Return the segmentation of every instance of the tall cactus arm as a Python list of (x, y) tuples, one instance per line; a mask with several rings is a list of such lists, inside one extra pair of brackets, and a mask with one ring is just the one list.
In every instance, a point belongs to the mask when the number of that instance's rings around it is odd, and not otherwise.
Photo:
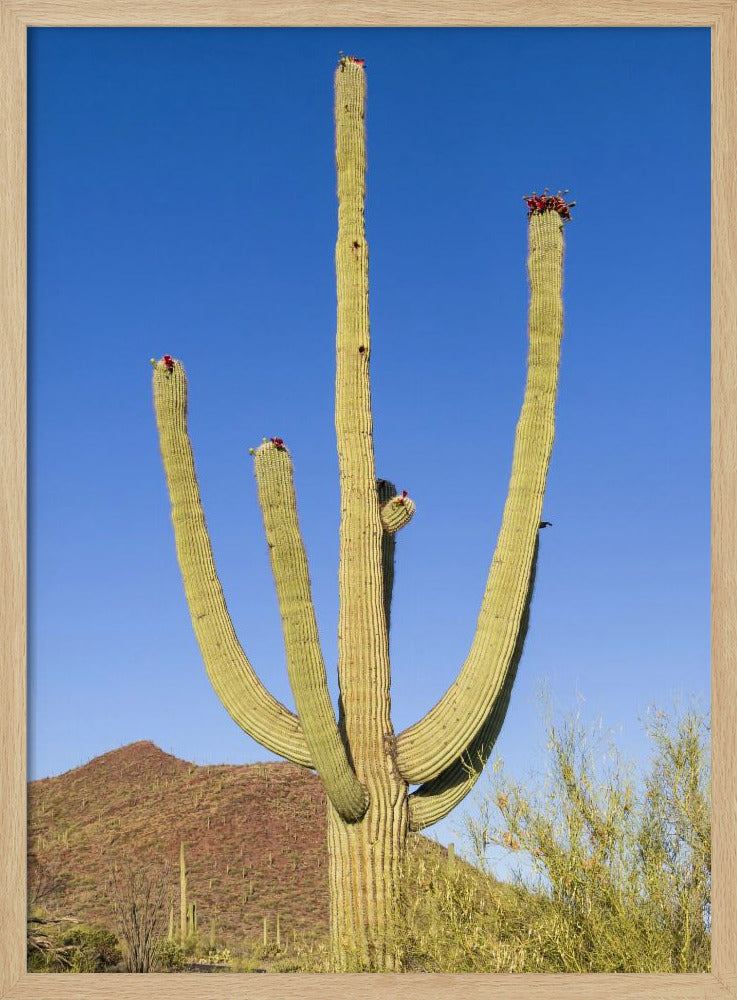
[(544, 490), (554, 436), (554, 418), (563, 316), (562, 301), (563, 217), (552, 209), (532, 214), (529, 221), (529, 246), (528, 269), (530, 288), (528, 373), (524, 399), (516, 433), (510, 483), (500, 531), (471, 648), (458, 677), (438, 703), (419, 721), (397, 737), (397, 761), (400, 772), (411, 784), (435, 779), (466, 750), (489, 716), (513, 662), (525, 606), (541, 514)]
[(281, 439), (274, 439), (261, 445), (255, 452), (254, 468), (270, 557), (281, 613), (288, 671), (298, 714), (314, 765), (321, 777), (330, 801), (344, 820), (354, 822), (361, 818), (367, 807), (368, 799), (351, 766), (337, 726), (330, 698), (311, 593), (307, 559), (299, 527), (291, 458)]
[(523, 648), (529, 625), (530, 612), (535, 580), (538, 551), (537, 544), (534, 553), (532, 570), (525, 608), (513, 657), (501, 690), (484, 725), (465, 752), (436, 778), (423, 784), (409, 796), (409, 821), (411, 831), (419, 831), (441, 820), (453, 810), (471, 790), (480, 776), (495, 744), (505, 719)]
[(395, 741), (389, 713), (390, 679), (388, 637), (384, 607), (382, 544), (384, 534), (376, 486), (369, 372), (370, 345), (368, 295), (368, 253), (364, 217), (365, 183), (365, 72), (361, 62), (350, 57), (341, 60), (335, 75), (336, 158), (338, 198), (338, 233), (336, 245), (337, 315), (336, 348), (336, 399), (335, 418), (341, 492), (339, 573), (338, 672), (341, 696), (342, 718), (358, 776), (365, 783), (372, 798), (381, 794), (381, 783), (373, 771), (384, 766), (384, 746)]
[(227, 609), (221, 585), (217, 575), (201, 502), (192, 452), (187, 430), (187, 385), (185, 371), (180, 363), (167, 356), (154, 364), (153, 391), (160, 446), (170, 497), (177, 554), (194, 630), (210, 680), (225, 708), (242, 729), (266, 748), (295, 763), (311, 767), (313, 762), (299, 719), (269, 693), (257, 677), (238, 640)]

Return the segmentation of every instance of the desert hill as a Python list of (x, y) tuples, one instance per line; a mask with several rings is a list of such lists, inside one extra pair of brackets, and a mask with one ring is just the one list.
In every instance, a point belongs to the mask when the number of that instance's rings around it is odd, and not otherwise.
[(169, 755), (150, 742), (142, 741), (114, 750), (62, 775), (28, 783), (28, 846), (40, 869), (51, 874), (52, 889), (43, 905), (51, 911), (114, 927), (112, 907), (106, 886), (113, 868), (144, 870), (167, 882), (167, 900), (174, 900), (176, 926), (179, 919), (179, 843), (185, 842), (189, 899), (197, 904), (199, 932), (206, 937), (214, 923), (218, 940), (236, 943), (260, 939), (265, 916), (273, 932), (278, 912), (283, 937), (325, 935), (328, 924), (328, 886), (325, 823), (326, 802), (321, 782), (313, 772), (289, 763), (199, 766)]

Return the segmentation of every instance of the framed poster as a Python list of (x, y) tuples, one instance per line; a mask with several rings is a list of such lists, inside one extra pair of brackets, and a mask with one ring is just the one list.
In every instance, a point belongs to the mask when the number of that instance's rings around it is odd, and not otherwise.
[[(108, 513), (97, 527), (90, 518), (88, 539), (76, 532), (77, 561), (89, 558), (91, 567), (101, 552), (113, 564), (121, 564), (126, 552), (134, 554), (134, 540), (125, 530), (118, 538), (115, 519), (134, 514), (141, 525), (141, 549), (158, 545), (158, 538), (166, 532), (164, 542), (148, 565), (155, 564), (163, 569), (158, 586), (168, 586), (174, 559), (163, 489), (163, 480), (158, 467), (155, 474), (160, 478), (157, 497), (145, 501), (142, 507), (136, 507), (136, 493), (150, 491), (147, 477), (152, 453), (137, 458), (135, 447), (139, 419), (142, 430), (148, 417), (154, 432), (150, 403), (148, 399), (148, 377), (145, 391), (140, 394), (147, 408), (145, 416), (137, 409), (126, 427), (127, 416), (112, 424), (106, 407), (116, 394), (115, 405), (125, 407), (124, 395), (131, 397), (133, 383), (126, 382), (130, 351), (139, 353), (154, 338), (157, 342), (149, 348), (154, 355), (153, 380), (166, 388), (171, 375), (177, 376), (177, 370), (185, 362), (190, 376), (191, 429), (198, 457), (198, 467), (207, 473), (208, 460), (214, 465), (217, 457), (206, 453), (219, 432), (236, 420), (236, 405), (232, 417), (225, 406), (213, 415), (212, 437), (203, 422), (199, 431), (195, 422), (198, 409), (205, 410), (205, 393), (237, 400), (242, 393), (248, 393), (249, 380), (259, 373), (259, 381), (266, 387), (258, 398), (259, 407), (247, 410), (250, 427), (257, 415), (271, 425), (283, 410), (278, 410), (290, 397), (298, 398), (300, 383), (311, 381), (315, 386), (331, 383), (331, 337), (318, 342), (317, 333), (327, 325), (321, 313), (326, 296), (311, 298), (302, 283), (301, 304), (294, 314), (285, 309), (292, 285), (288, 279), (305, 267), (315, 265), (316, 274), (325, 269), (319, 267), (319, 251), (324, 261), (330, 267), (330, 255), (325, 255), (326, 231), (334, 227), (333, 219), (318, 219), (318, 200), (333, 197), (334, 180), (331, 176), (314, 197), (314, 218), (305, 202), (311, 197), (308, 181), (318, 175), (321, 164), (332, 171), (332, 146), (312, 152), (316, 135), (329, 134), (332, 128), (328, 106), (321, 122), (315, 117), (317, 91), (331, 98), (330, 78), (335, 66), (325, 66), (327, 86), (319, 84), (314, 69), (321, 55), (320, 41), (337, 53), (342, 47), (341, 36), (346, 35), (345, 49), (360, 51), (359, 57), (340, 55), (338, 66), (344, 65), (348, 77), (364, 80), (364, 73), (368, 81), (368, 108), (369, 191), (379, 182), (373, 177), (382, 162), (391, 165), (391, 176), (402, 176), (402, 170), (408, 168), (408, 177), (393, 193), (397, 208), (423, 198), (418, 179), (422, 156), (412, 161), (411, 124), (406, 116), (412, 115), (412, 101), (399, 99), (403, 87), (415, 89), (415, 101), (425, 102), (439, 93), (417, 82), (414, 69), (421, 66), (422, 77), (432, 70), (446, 83), (447, 106), (443, 109), (441, 96), (437, 113), (434, 115), (436, 128), (449, 130), (454, 114), (461, 116), (470, 151), (481, 155), (486, 151), (484, 130), (493, 127), (494, 119), (504, 141), (515, 145), (511, 138), (519, 127), (513, 120), (505, 120), (503, 107), (494, 108), (494, 117), (488, 107), (485, 112), (477, 112), (471, 100), (470, 108), (463, 106), (463, 93), (484, 94), (485, 101), (494, 85), (494, 76), (483, 62), (492, 54), (501, 61), (503, 54), (500, 51), (489, 53), (468, 30), (470, 25), (480, 32), (514, 30), (515, 39), (509, 38), (510, 47), (517, 43), (527, 26), (531, 32), (546, 30), (565, 32), (565, 37), (573, 45), (572, 33), (631, 27), (633, 31), (647, 27), (712, 28), (713, 129), (712, 183), (714, 192), (713, 234), (713, 310), (712, 349), (716, 359), (713, 372), (714, 512), (713, 574), (715, 592), (712, 691), (715, 764), (713, 781), (713, 808), (714, 808), (713, 917), (712, 917), (712, 974), (704, 975), (628, 977), (600, 976), (574, 976), (566, 981), (566, 988), (583, 995), (600, 991), (603, 995), (702, 995), (733, 989), (735, 961), (729, 927), (733, 904), (728, 887), (734, 883), (734, 859), (728, 854), (729, 832), (736, 821), (731, 811), (733, 796), (730, 795), (734, 721), (729, 716), (735, 699), (732, 696), (734, 684), (727, 651), (727, 635), (730, 634), (729, 579), (731, 536), (729, 535), (729, 517), (720, 515), (731, 499), (730, 471), (726, 456), (730, 454), (731, 438), (725, 429), (731, 426), (729, 381), (731, 373), (730, 308), (734, 307), (728, 291), (727, 262), (733, 238), (727, 225), (727, 213), (719, 213), (718, 205), (729, 204), (733, 182), (730, 144), (734, 139), (728, 123), (735, 120), (732, 82), (735, 66), (727, 58), (729, 34), (735, 28), (732, 4), (718, 4), (708, 10), (704, 4), (695, 9), (648, 8), (648, 12), (628, 12), (626, 17), (616, 9), (591, 10), (586, 12), (558, 9), (555, 18), (546, 17), (543, 24), (538, 14), (517, 7), (513, 15), (494, 6), (471, 5), (468, 10), (454, 10), (455, 25), (427, 4), (405, 19), (395, 20), (380, 5), (372, 12), (362, 11), (362, 19), (346, 16), (344, 19), (320, 8), (297, 12), (259, 8), (257, 15), (244, 4), (202, 9), (163, 6), (126, 9), (125, 15), (104, 4), (99, 7), (82, 4), (61, 11), (32, 3), (3, 5), (5, 102), (7, 149), (6, 167), (10, 197), (5, 200), (6, 224), (3, 227), (6, 266), (2, 269), (7, 284), (3, 301), (8, 335), (3, 341), (5, 382), (2, 405), (6, 405), (5, 425), (18, 431), (2, 438), (6, 451), (4, 466), (8, 471), (5, 500), (7, 527), (5, 541), (6, 575), (5, 642), (4, 670), (8, 695), (5, 703), (6, 724), (3, 726), (3, 760), (6, 766), (7, 782), (2, 794), (11, 807), (5, 810), (3, 842), (16, 846), (7, 854), (3, 876), (9, 889), (3, 926), (12, 929), (3, 933), (7, 961), (4, 964), (1, 996), (94, 995), (120, 991), (120, 977), (28, 976), (24, 970), (26, 736), (25, 738), (25, 493), (22, 486), (26, 452), (25, 424), (19, 424), (25, 405), (25, 273), (22, 264), (25, 241), (26, 52), (42, 51), (45, 30), (49, 39), (55, 27), (69, 34), (66, 36), (71, 42), (75, 33), (82, 45), (97, 37), (97, 63), (92, 74), (92, 82), (85, 93), (92, 114), (98, 111), (105, 117), (109, 94), (105, 94), (106, 85), (113, 90), (120, 85), (119, 66), (128, 66), (130, 85), (127, 102), (130, 121), (125, 120), (125, 109), (117, 105), (114, 129), (105, 135), (97, 133), (98, 141), (108, 143), (105, 160), (106, 202), (102, 212), (95, 212), (94, 199), (100, 191), (90, 176), (90, 206), (78, 205), (77, 219), (87, 219), (89, 228), (80, 224), (75, 237), (86, 244), (78, 257), (90, 279), (89, 293), (85, 300), (89, 310), (84, 324), (89, 332), (92, 323), (104, 324), (110, 318), (110, 345), (102, 337), (98, 354), (94, 341), (78, 327), (76, 349), (81, 353), (76, 375), (67, 350), (57, 352), (49, 341), (47, 368), (34, 353), (34, 345), (29, 343), (31, 357), (30, 410), (42, 414), (42, 408), (32, 409), (48, 398), (50, 408), (56, 391), (63, 397), (61, 382), (68, 383), (65, 392), (80, 401), (78, 435), (88, 442), (93, 461), (87, 463), (87, 475), (96, 467), (99, 489), (103, 495), (107, 483), (120, 491), (112, 517)], [(219, 32), (217, 45), (226, 49), (219, 53), (218, 72), (210, 74), (208, 80), (212, 88), (204, 97), (211, 107), (198, 109), (202, 122), (209, 122), (211, 132), (200, 145), (176, 146), (177, 118), (151, 117), (155, 127), (146, 137), (151, 144), (145, 154), (145, 167), (140, 176), (155, 174), (158, 204), (143, 199), (136, 206), (135, 169), (122, 146), (116, 157), (115, 142), (125, 142), (126, 128), (133, 125), (141, 105), (136, 106), (136, 87), (142, 92), (146, 87), (147, 58), (136, 61), (135, 46), (127, 51), (117, 69), (113, 57), (120, 34), (138, 43), (144, 37), (136, 28), (153, 28), (154, 46), (165, 39), (166, 29), (182, 37), (176, 29), (185, 29), (189, 41), (196, 45), (202, 34), (220, 28), (260, 31), (259, 45), (248, 52), (251, 59), (261, 59), (262, 78), (267, 79), (269, 67), (274, 64), (276, 73), (299, 74), (299, 85), (290, 84), (284, 96), (304, 102), (291, 113), (288, 130), (289, 142), (284, 143), (279, 134), (278, 99), (271, 109), (273, 134), (262, 134), (262, 156), (259, 158), (256, 143), (258, 130), (244, 131), (240, 141), (249, 144), (251, 162), (261, 162), (264, 168), (264, 175), (256, 173), (249, 177), (250, 189), (242, 194), (247, 199), (246, 216), (255, 225), (259, 212), (266, 216), (266, 226), (260, 231), (260, 247), (250, 247), (244, 255), (236, 228), (227, 228), (227, 211), (223, 215), (222, 229), (211, 226), (212, 213), (236, 183), (232, 170), (239, 165), (238, 150), (229, 147), (220, 176), (208, 175), (200, 167), (207, 160), (208, 146), (218, 141), (218, 133), (232, 127), (238, 120), (234, 117), (234, 93), (238, 93), (238, 83), (229, 73), (234, 53), (225, 50), (241, 44), (242, 35)], [(378, 211), (372, 220), (370, 195), (367, 208), (367, 243), (372, 247), (372, 275), (377, 274), (376, 304), (372, 300), (373, 342), (379, 355), (382, 340), (388, 345), (394, 340), (400, 374), (395, 384), (389, 364), (383, 368), (388, 387), (383, 392), (378, 384), (381, 362), (376, 358), (375, 397), (382, 405), (374, 408), (378, 433), (383, 427), (397, 454), (389, 453), (393, 467), (397, 463), (412, 473), (413, 484), (397, 482), (396, 491), (386, 497), (396, 507), (395, 514), (404, 511), (412, 503), (419, 482), (427, 519), (447, 504), (445, 497), (431, 499), (431, 480), (438, 476), (423, 471), (411, 458), (413, 446), (407, 447), (407, 441), (419, 441), (423, 422), (432, 426), (440, 454), (447, 453), (458, 433), (442, 437), (444, 424), (453, 428), (453, 421), (461, 414), (465, 423), (473, 418), (473, 409), (466, 411), (458, 404), (458, 408), (445, 407), (443, 398), (423, 399), (419, 414), (413, 415), (411, 404), (399, 397), (395, 405), (392, 400), (406, 386), (408, 395), (415, 377), (419, 387), (437, 385), (440, 370), (433, 377), (431, 355), (437, 351), (442, 360), (443, 378), (459, 388), (473, 382), (471, 370), (494, 360), (495, 353), (474, 355), (475, 348), (463, 343), (467, 357), (455, 370), (453, 349), (443, 354), (440, 338), (445, 336), (440, 323), (436, 327), (424, 312), (420, 318), (413, 317), (412, 304), (404, 303), (405, 312), (400, 314), (423, 335), (401, 360), (404, 336), (386, 334), (391, 329), (389, 309), (385, 320), (381, 295), (402, 305), (402, 293), (396, 273), (402, 261), (397, 255), (395, 275), (383, 274), (380, 265), (382, 237), (387, 242), (392, 230), (381, 228), (386, 224)], [(209, 994), (207, 990), (225, 990), (237, 982), (248, 994), (269, 996), (271, 993), (302, 995), (313, 990), (316, 996), (330, 995), (331, 990), (368, 997), (396, 989), (396, 983), (385, 976), (344, 979), (340, 974), (323, 974), (318, 978), (283, 973), (275, 980), (272, 976), (243, 979), (208, 979), (204, 992), (201, 977), (152, 976), (124, 981), (131, 995), (167, 995), (189, 991), (195, 996)], [(466, 213), (466, 221), (472, 221), (474, 192), (482, 185), (495, 191), (495, 204), (498, 204), (498, 225), (492, 234), (499, 243), (501, 228), (509, 229), (509, 281), (514, 281), (513, 273), (521, 274), (520, 285), (524, 296), (524, 241), (520, 242), (519, 233), (512, 237), (505, 202), (517, 182), (515, 175), (496, 180), (497, 164), (486, 163), (481, 181), (463, 175), (464, 164), (457, 158), (448, 177), (460, 178), (470, 197), (456, 198), (457, 211)], [(319, 508), (319, 496), (324, 489), (327, 492), (316, 470), (330, 462), (325, 458), (331, 443), (308, 445), (309, 435), (321, 433), (306, 420), (303, 426), (288, 411), (284, 419), (289, 427), (287, 444), (294, 455), (297, 478), (308, 475), (301, 471), (298, 455), (313, 447), (314, 483), (308, 479), (299, 494), (307, 497), (308, 511)], [(443, 181), (436, 179), (434, 188), (427, 186), (425, 199), (436, 198), (432, 215), (437, 232), (430, 225), (423, 234), (418, 222), (411, 233), (402, 235), (401, 249), (411, 269), (413, 252), (426, 269), (430, 258), (423, 250), (442, 232), (460, 241), (462, 229), (452, 230), (452, 204), (441, 204), (440, 193)], [(581, 190), (574, 189), (570, 197), (564, 192), (547, 194), (532, 190), (533, 178), (514, 196), (519, 198), (517, 212), (521, 212), (523, 234), (525, 213), (564, 220), (571, 197), (579, 200), (582, 216), (586, 210)], [(483, 996), (493, 992), (528, 991), (532, 980), (514, 977), (441, 975), (442, 988), (450, 994), (471, 991)], [(158, 644), (156, 657), (168, 649), (173, 660), (191, 658), (191, 649), (178, 647), (175, 637), (186, 630), (179, 627), (183, 609), (186, 624), (186, 609), (180, 606), (172, 620), (155, 615), (141, 631), (145, 641)], [(315, 331), (315, 346), (305, 353), (304, 364), (292, 366), (286, 357), (282, 358), (283, 347), (278, 347), (279, 323), (294, 323), (294, 315), (304, 314), (307, 329)], [(474, 279), (475, 272), (463, 272), (461, 262), (491, 250), (492, 233), (486, 233), (478, 225), (467, 239), (472, 245), (465, 258), (463, 249), (458, 248), (455, 283), (461, 286), (467, 281), (470, 292), (483, 278)], [(556, 117), (565, 118), (565, 108), (537, 108), (534, 90), (529, 93), (529, 121), (524, 128), (538, 129), (554, 144), (562, 126), (556, 126)], [(168, 692), (154, 678), (154, 657), (142, 649), (139, 668), (130, 667), (135, 687), (150, 679), (154, 693), (140, 711), (156, 713), (156, 705), (165, 702)], [(300, 161), (300, 170), (289, 172), (289, 164), (284, 165), (287, 178), (284, 202), (270, 212), (263, 193), (271, 189), (276, 198), (279, 170), (278, 158), (270, 160), (266, 146), (294, 152), (284, 158)], [(74, 77), (74, 65), (88, 59), (74, 54), (72, 45), (57, 63), (59, 86), (55, 89), (61, 107), (71, 90), (63, 87)], [(256, 464), (266, 456), (281, 461), (286, 449), (277, 434), (282, 433), (280, 423), (263, 446), (258, 435), (252, 442)], [(410, 689), (416, 687), (416, 671), (396, 678), (396, 731), (409, 728), (416, 718), (401, 718), (400, 693), (409, 699)], [(96, 135), (79, 131), (68, 143), (75, 145), (78, 169), (97, 161), (99, 152), (84, 143), (94, 143)], [(264, 332), (254, 338), (252, 362), (228, 338), (241, 322)], [(402, 987), (420, 995), (437, 993), (438, 980), (425, 974), (402, 973)], [(82, 394), (87, 390), (76, 387), (75, 378), (79, 376), (79, 386), (93, 386), (94, 406), (105, 416), (103, 429), (90, 427), (89, 412), (83, 414)], [(620, 129), (616, 142), (627, 143), (624, 156), (637, 157), (630, 122), (618, 120), (611, 107), (607, 109), (607, 119)], [(129, 227), (120, 222), (121, 216), (115, 216), (120, 225), (111, 240), (104, 231), (109, 205), (119, 199)], [(248, 463), (247, 430), (225, 431), (231, 438), (222, 454), (240, 447), (245, 454), (241, 456), (241, 467)], [(438, 287), (444, 275), (438, 275), (429, 281), (420, 271), (417, 277), (427, 303), (436, 309), (450, 308), (433, 299), (432, 287)], [(110, 624), (105, 619), (107, 600), (100, 595), (96, 627), (100, 628), (101, 649), (111, 645)], [(172, 90), (188, 87), (187, 64), (191, 65), (193, 51), (184, 50), (184, 62), (179, 64), (180, 76), (169, 77)], [(93, 670), (88, 677), (89, 683), (97, 686), (99, 704), (105, 704), (105, 690), (120, 691), (112, 677), (95, 678)], [(422, 681), (428, 687), (426, 704), (419, 713), (428, 708), (443, 694), (441, 680), (428, 675)], [(379, 72), (383, 63), (402, 68), (391, 84), (374, 83), (371, 74)], [(388, 138), (382, 138), (376, 118), (381, 114), (383, 121), (392, 109), (406, 117), (391, 124)], [(322, 436), (329, 438), (331, 400), (320, 390), (320, 401), (315, 401), (315, 412), (322, 418), (327, 414), (328, 432)], [(71, 477), (81, 494), (83, 508), (94, 494), (94, 481)], [(195, 696), (200, 701), (200, 721), (206, 720), (210, 711), (215, 715), (220, 709), (203, 692)], [(248, 276), (232, 298), (234, 261), (248, 268)], [(454, 486), (452, 510), (463, 509), (467, 503), (473, 508), (475, 498), (467, 496), (461, 483), (459, 496)], [(288, 334), (285, 344), (290, 355), (301, 357), (301, 335)], [(98, 724), (102, 730), (115, 727), (115, 700), (111, 698), (106, 722), (103, 711)], [(474, 432), (460, 434), (461, 447), (472, 455), (478, 450)], [(241, 575), (239, 566), (231, 575), (226, 558), (221, 573), (231, 594), (237, 577)], [(64, 286), (63, 258), (68, 253), (68, 243), (60, 241), (62, 247), (52, 267), (57, 267), (61, 286)], [(374, 38), (366, 38), (367, 49), (353, 44), (358, 31), (373, 26)], [(561, 981), (535, 977), (536, 990), (557, 990)], [(204, 292), (197, 300), (183, 293), (200, 275)], [(573, 226), (565, 227), (571, 261), (575, 261), (576, 232)], [(309, 528), (305, 523), (303, 530), (314, 534), (309, 549), (328, 544), (319, 532), (323, 529)], [(214, 683), (222, 689), (228, 710), (237, 717), (240, 705), (228, 704), (227, 680)], [(500, 435), (499, 454), (509, 454), (510, 426)], [(226, 492), (240, 488), (241, 471), (235, 474), (229, 484), (226, 476), (221, 479)], [(360, 239), (355, 238), (347, 245), (350, 259), (363, 253)], [(71, 503), (69, 493), (61, 491), (56, 500), (59, 519), (65, 504)], [(615, 213), (626, 212), (611, 192), (613, 180), (608, 178), (607, 198), (612, 198)], [(71, 330), (80, 317), (74, 312), (74, 293), (65, 300), (73, 305), (67, 318)], [(456, 66), (461, 80), (457, 91), (449, 90), (448, 80)], [(163, 608), (180, 585), (176, 580), (165, 596), (162, 591), (162, 616), (168, 614)], [(435, 32), (443, 31), (450, 55), (444, 60), (443, 45), (437, 45)], [(311, 568), (316, 593), (323, 585), (314, 559)], [(660, 211), (663, 198), (671, 213), (671, 194), (656, 193), (657, 209)], [(78, 198), (85, 189), (70, 179), (68, 194)], [(413, 784), (419, 787), (424, 780), (432, 781), (435, 776), (418, 771)], [(155, 528), (148, 533), (144, 525), (144, 512), (149, 508)], [(57, 581), (58, 601), (63, 608), (65, 584), (62, 578)], [(356, 342), (362, 365), (368, 352), (365, 341)], [(67, 450), (63, 461), (74, 462), (74, 446), (61, 442)], [(164, 675), (170, 690), (176, 684), (177, 669)], [(524, 354), (518, 343), (516, 354), (511, 351), (509, 380), (511, 382), (511, 361), (516, 357), (524, 363)], [(74, 156), (69, 161), (55, 160), (60, 170), (74, 168)], [(542, 517), (550, 516), (557, 530), (561, 527), (558, 515), (553, 516), (547, 509), (540, 512)], [(85, 591), (89, 595), (97, 589), (100, 592), (99, 583), (96, 583), (94, 574)], [(676, 221), (679, 213), (688, 211), (688, 201), (677, 200)], [(473, 548), (475, 535), (466, 537), (458, 548)], [(499, 246), (493, 251), (494, 266), (502, 267)], [(462, 471), (463, 461), (449, 477), (454, 484)], [(453, 558), (449, 555), (446, 568), (451, 580), (454, 571)], [(247, 590), (242, 596), (249, 601), (258, 601), (258, 594)], [(64, 309), (65, 299), (62, 294), (50, 306)], [(225, 551), (224, 538), (214, 539), (216, 551)], [(275, 275), (274, 261), (283, 260), (283, 273)], [(299, 218), (298, 232), (290, 233), (290, 220)], [(261, 649), (261, 658), (274, 658), (270, 647)], [(125, 649), (122, 632), (111, 643)], [(211, 508), (216, 490), (205, 497), (205, 506)], [(258, 292), (266, 293), (260, 307), (254, 306)], [(150, 611), (153, 596), (144, 601), (144, 615)], [(413, 614), (415, 609), (405, 597), (404, 611)], [(40, 304), (34, 318), (40, 324), (44, 323)], [(33, 203), (29, 203), (31, 226), (36, 222)], [(532, 58), (535, 45), (525, 51), (523, 40), (522, 54)], [(344, 34), (335, 28), (348, 22), (352, 25)], [(265, 604), (258, 614), (275, 617)], [(445, 687), (458, 670), (450, 670), (444, 680)], [(66, 739), (63, 725), (55, 738), (63, 742)], [(299, 33), (298, 25), (313, 25), (309, 32)], [(53, 423), (47, 415), (40, 427), (50, 428)], [(315, 246), (315, 261), (309, 261), (309, 246)], [(167, 266), (161, 267), (161, 260), (156, 258), (163, 253), (168, 258)], [(459, 314), (448, 312), (443, 327)], [(224, 529), (216, 529), (216, 512), (213, 512), (211, 532)], [(79, 74), (77, 96), (85, 92)], [(61, 120), (74, 122), (67, 108)], [(505, 171), (516, 171), (519, 167), (512, 161)], [(255, 102), (247, 110), (257, 117)], [(53, 53), (47, 57), (47, 66), (53, 66)], [(158, 150), (170, 150), (168, 161)], [(329, 290), (330, 276), (325, 274), (325, 289)], [(432, 641), (441, 643), (444, 629)], [(39, 156), (38, 167), (50, 163)], [(626, 241), (618, 258), (626, 257)], [(31, 632), (32, 644), (42, 641)], [(299, 173), (304, 187), (296, 189)], [(509, 316), (511, 328), (519, 317)], [(516, 417), (515, 406), (508, 402), (513, 417)], [(420, 588), (420, 577), (415, 577), (413, 585)], [(278, 682), (269, 674), (269, 687)], [(678, 226), (673, 227), (673, 239), (677, 239)], [(123, 368), (122, 384), (115, 385)], [(125, 339), (127, 347), (113, 346)], [(107, 470), (117, 468), (117, 479)], [(433, 683), (441, 684), (437, 692), (432, 691)], [(636, 220), (628, 224), (637, 233)], [(465, 324), (472, 322), (472, 316), (464, 316)], [(453, 142), (451, 131), (447, 132), (449, 145)], [(192, 617), (198, 619), (190, 599)], [(569, 311), (575, 324), (575, 307)], [(563, 199), (563, 205), (554, 203), (556, 197)], [(618, 456), (610, 454), (613, 467)], [(675, 109), (663, 107), (663, 115)], [(119, 173), (115, 171), (115, 159), (119, 161)], [(115, 593), (111, 577), (109, 593)], [(156, 273), (156, 282), (151, 282), (149, 276)], [(167, 111), (178, 106), (175, 99)], [(192, 233), (199, 233), (201, 239), (193, 239)], [(287, 700), (277, 689), (277, 698)], [(278, 719), (268, 729), (280, 726)], [(123, 739), (110, 741), (108, 745), (125, 741)], [(296, 753), (296, 763), (305, 763)], [(231, 302), (230, 312), (222, 303)], [(57, 651), (61, 654), (64, 643), (61, 642)], [(144, 367), (148, 362), (147, 354), (143, 357)], [(36, 695), (39, 705), (44, 695)], [(52, 95), (46, 78), (47, 94)], [(507, 307), (496, 303), (501, 312)], [(254, 640), (246, 639), (247, 649)], [(377, 135), (374, 148), (371, 135)], [(571, 494), (566, 495), (567, 502), (572, 502)], [(411, 486), (407, 496), (404, 485)], [(167, 139), (167, 127), (173, 131)], [(561, 177), (561, 186), (569, 181)], [(183, 311), (178, 300), (185, 301)], [(140, 316), (140, 328), (134, 329)], [(589, 59), (592, 73), (594, 59)], [(269, 316), (269, 302), (274, 316)], [(575, 167), (581, 176), (580, 163)], [(231, 91), (227, 85), (237, 83)], [(446, 192), (451, 181), (445, 181)], [(521, 196), (527, 195), (527, 206)], [(67, 71), (62, 62), (67, 58)], [(181, 52), (173, 57), (181, 60)], [(492, 63), (499, 70), (499, 61)], [(183, 204), (189, 209), (182, 213)], [(196, 392), (203, 403), (197, 402)], [(124, 470), (134, 472), (135, 478)], [(33, 551), (33, 536), (31, 536), (31, 550)], [(274, 411), (269, 408), (273, 399)], [(46, 446), (42, 441), (41, 454)], [(82, 620), (74, 627), (81, 628)], [(119, 458), (114, 453), (120, 448)], [(175, 693), (173, 703), (178, 704)]]

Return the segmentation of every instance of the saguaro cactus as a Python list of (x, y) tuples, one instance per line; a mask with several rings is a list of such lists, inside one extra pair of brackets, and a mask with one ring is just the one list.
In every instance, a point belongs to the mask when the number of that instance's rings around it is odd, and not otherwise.
[(292, 762), (317, 769), (328, 796), (332, 956), (335, 971), (401, 969), (401, 945), (397, 935), (398, 883), (407, 834), (440, 820), (466, 796), (484, 765), (504, 720), (527, 628), (536, 566), (543, 497), (554, 434), (554, 414), (562, 324), (563, 227), (571, 206), (560, 193), (527, 196), (529, 227), (529, 348), (527, 385), (516, 433), (509, 491), (474, 637), (466, 661), (446, 693), (422, 720), (395, 736), (390, 715), (389, 629), (396, 534), (414, 516), (414, 502), (387, 480), (376, 478), (369, 377), (368, 251), (364, 222), (365, 168), (365, 70), (362, 60), (341, 57), (335, 76), (336, 150), (338, 180), (336, 429), (341, 489), (338, 666), (341, 711), (337, 721), (329, 696), (313, 606), (306, 558), (298, 523), (291, 456), (282, 439), (272, 437), (253, 450), (258, 492), (281, 611), (289, 676), (297, 710), (296, 716), (270, 695), (257, 676), (236, 637), (216, 572), (201, 504), (187, 428), (187, 386), (183, 364), (169, 355), (154, 363), (154, 398), (162, 455), (168, 483), (177, 551), (193, 625), (210, 679), (230, 715), (252, 737)]
[(180, 942), (182, 945), (186, 942), (188, 935), (188, 921), (187, 916), (188, 912), (187, 901), (187, 872), (185, 860), (185, 847), (184, 842), (180, 842)]

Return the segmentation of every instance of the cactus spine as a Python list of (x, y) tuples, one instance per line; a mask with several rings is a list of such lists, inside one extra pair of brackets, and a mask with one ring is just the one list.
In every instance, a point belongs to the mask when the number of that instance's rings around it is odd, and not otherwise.
[[(260, 504), (281, 611), (289, 677), (297, 709), (296, 716), (273, 698), (259, 680), (236, 637), (215, 570), (187, 430), (187, 382), (182, 364), (168, 356), (154, 363), (154, 399), (162, 455), (168, 483), (177, 552), (194, 628), (211, 681), (232, 718), (251, 736), (292, 762), (317, 769), (328, 795), (332, 958), (335, 971), (393, 971), (401, 968), (401, 945), (395, 932), (399, 874), (408, 831), (422, 829), (447, 815), (470, 790), (488, 757), (504, 720), (527, 629), (536, 569), (543, 496), (552, 447), (562, 320), (563, 225), (570, 207), (560, 198), (530, 198), (528, 275), (530, 288), (528, 378), (516, 435), (508, 496), (474, 637), (466, 661), (445, 695), (424, 718), (395, 737), (390, 716), (389, 636), (396, 533), (410, 521), (416, 508), (410, 498), (387, 480), (376, 479), (369, 374), (371, 347), (368, 306), (368, 252), (364, 221), (365, 173), (365, 72), (362, 60), (341, 58), (335, 77), (336, 153), (338, 184), (336, 387), (335, 419), (341, 491), (338, 664), (341, 712), (337, 721), (330, 701), (311, 594), (307, 561), (298, 524), (291, 457), (282, 440), (274, 437), (252, 451)], [(187, 903), (182, 845), (182, 913)]]

